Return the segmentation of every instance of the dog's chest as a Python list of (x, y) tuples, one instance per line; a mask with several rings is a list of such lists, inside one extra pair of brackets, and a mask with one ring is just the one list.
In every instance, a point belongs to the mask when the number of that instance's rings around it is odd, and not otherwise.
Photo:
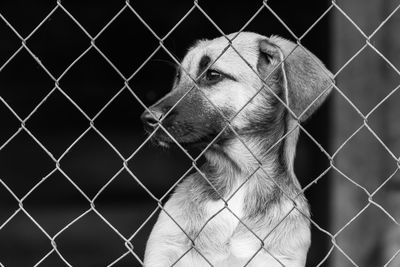
[(182, 235), (190, 242), (189, 238), (193, 241), (197, 249), (203, 254), (219, 258), (219, 257), (223, 258), (231, 253), (231, 239), (240, 222), (239, 220), (243, 217), (243, 212), (244, 190), (240, 189), (230, 197), (229, 196), (224, 200), (206, 200), (201, 202), (201, 204), (188, 200), (185, 204), (186, 207), (175, 210), (180, 214), (178, 223), (181, 225), (186, 234), (181, 231)]

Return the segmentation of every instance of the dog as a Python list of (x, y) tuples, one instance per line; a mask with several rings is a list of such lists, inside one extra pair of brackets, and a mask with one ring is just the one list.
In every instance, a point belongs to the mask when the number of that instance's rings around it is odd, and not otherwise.
[(194, 146), (203, 149), (206, 162), (193, 173), (178, 184), (169, 200), (165, 203), (152, 230), (146, 246), (144, 261), (145, 267), (168, 266), (266, 266), (270, 267), (281, 266), (299, 267), (305, 266), (307, 253), (310, 245), (310, 217), (309, 207), (293, 169), (293, 164), (299, 131), (299, 123), (304, 121), (324, 102), (334, 83), (332, 75), (318, 58), (306, 49), (278, 36), (266, 37), (252, 32), (240, 32), (210, 40), (201, 40), (189, 49), (179, 68), (171, 91), (142, 114), (141, 118), (148, 133), (152, 133), (156, 143), (167, 147), (175, 141), (185, 148)]

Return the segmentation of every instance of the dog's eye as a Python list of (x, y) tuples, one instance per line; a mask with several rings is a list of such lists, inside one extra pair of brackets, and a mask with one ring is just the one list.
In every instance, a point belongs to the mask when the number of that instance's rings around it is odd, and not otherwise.
[(216, 82), (222, 79), (223, 77), (223, 75), (219, 72), (215, 70), (207, 70), (205, 74), (203, 79), (207, 82)]

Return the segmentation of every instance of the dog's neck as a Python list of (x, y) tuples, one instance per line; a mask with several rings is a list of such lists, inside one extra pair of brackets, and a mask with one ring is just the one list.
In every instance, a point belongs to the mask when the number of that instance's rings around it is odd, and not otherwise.
[(299, 131), (298, 128), (294, 129), (296, 123), (287, 122), (286, 136), (270, 149), (264, 146), (271, 146), (271, 140), (266, 140), (266, 142), (254, 140), (262, 140), (262, 138), (256, 138), (246, 135), (231, 139), (223, 147), (212, 149), (205, 154), (207, 161), (203, 169), (214, 191), (217, 190), (217, 195), (227, 197), (241, 184), (246, 183), (246, 187), (258, 194), (267, 195), (276, 194), (275, 190), (283, 191), (288, 191), (291, 196), (296, 196), (300, 189), (300, 185), (293, 171), (293, 163), (295, 154), (297, 139)]

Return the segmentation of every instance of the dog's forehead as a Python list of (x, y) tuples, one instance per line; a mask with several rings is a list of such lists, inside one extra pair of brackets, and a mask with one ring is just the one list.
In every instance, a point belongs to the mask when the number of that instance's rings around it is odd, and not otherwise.
[[(232, 66), (245, 66), (249, 64), (254, 68), (257, 64), (259, 53), (259, 41), (263, 36), (253, 33), (244, 32), (236, 36), (236, 33), (220, 37), (210, 40), (200, 40), (189, 50), (182, 62), (183, 67), (190, 72), (193, 72), (197, 70), (199, 64), (204, 56), (208, 56), (213, 64), (214, 60), (216, 62), (212, 65), (224, 68), (229, 68)], [(229, 46), (229, 39), (232, 39), (232, 46)]]

